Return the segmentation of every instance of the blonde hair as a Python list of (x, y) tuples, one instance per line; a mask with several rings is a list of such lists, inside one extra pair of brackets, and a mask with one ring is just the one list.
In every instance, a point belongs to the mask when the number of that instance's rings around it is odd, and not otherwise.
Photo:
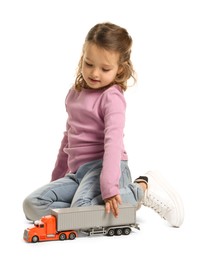
[(101, 23), (97, 24), (89, 30), (84, 43), (81, 57), (78, 65), (77, 74), (75, 81), (75, 89), (79, 91), (83, 88), (88, 87), (81, 73), (82, 69), (82, 65), (85, 46), (89, 43), (95, 44), (99, 47), (103, 48), (108, 51), (113, 51), (119, 53), (119, 65), (121, 68), (121, 73), (117, 74), (115, 80), (111, 84), (117, 84), (125, 91), (127, 88), (127, 82), (131, 77), (136, 83), (136, 78), (132, 63), (130, 59), (132, 43), (132, 37), (128, 34), (127, 30), (117, 25), (108, 22), (106, 23)]

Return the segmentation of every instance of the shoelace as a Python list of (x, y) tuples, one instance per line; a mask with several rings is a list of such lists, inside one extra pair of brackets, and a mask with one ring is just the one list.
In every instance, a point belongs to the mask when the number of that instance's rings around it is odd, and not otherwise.
[(170, 207), (165, 204), (159, 200), (154, 196), (151, 194), (146, 194), (146, 195), (143, 201), (143, 205), (151, 208), (156, 212), (163, 218), (165, 219), (165, 215), (170, 211)]

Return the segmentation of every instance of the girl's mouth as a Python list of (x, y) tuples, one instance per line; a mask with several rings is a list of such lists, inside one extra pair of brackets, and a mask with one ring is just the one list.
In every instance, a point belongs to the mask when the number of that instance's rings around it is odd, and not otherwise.
[(94, 78), (89, 78), (90, 81), (94, 83), (100, 82), (100, 80), (92, 79)]

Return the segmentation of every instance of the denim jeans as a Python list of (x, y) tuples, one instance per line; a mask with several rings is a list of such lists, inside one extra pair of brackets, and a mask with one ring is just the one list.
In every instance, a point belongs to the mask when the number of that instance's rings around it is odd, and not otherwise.
[[(78, 207), (83, 206), (96, 205), (100, 205), (105, 203), (102, 199), (100, 188), (100, 175), (102, 168), (102, 160), (96, 160), (85, 164), (80, 167), (75, 174), (71, 173), (66, 174), (65, 177), (59, 179), (55, 181), (51, 182), (40, 188), (31, 193), (28, 197), (26, 197), (23, 203), (23, 210), (27, 219), (32, 220), (36, 220), (41, 218), (42, 216), (50, 214), (50, 209), (55, 208)], [(139, 185), (132, 183), (130, 171), (126, 160), (120, 162), (121, 173), (119, 185), (120, 189), (120, 194), (123, 203), (130, 203), (134, 205), (138, 205), (142, 199), (144, 194), (143, 190)]]

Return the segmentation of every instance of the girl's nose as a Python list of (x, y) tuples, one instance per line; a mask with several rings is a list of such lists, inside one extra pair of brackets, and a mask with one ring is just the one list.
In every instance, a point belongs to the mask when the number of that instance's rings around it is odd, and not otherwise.
[(95, 68), (91, 71), (93, 72), (91, 73), (93, 78), (99, 77), (98, 76), (98, 70), (99, 69)]

